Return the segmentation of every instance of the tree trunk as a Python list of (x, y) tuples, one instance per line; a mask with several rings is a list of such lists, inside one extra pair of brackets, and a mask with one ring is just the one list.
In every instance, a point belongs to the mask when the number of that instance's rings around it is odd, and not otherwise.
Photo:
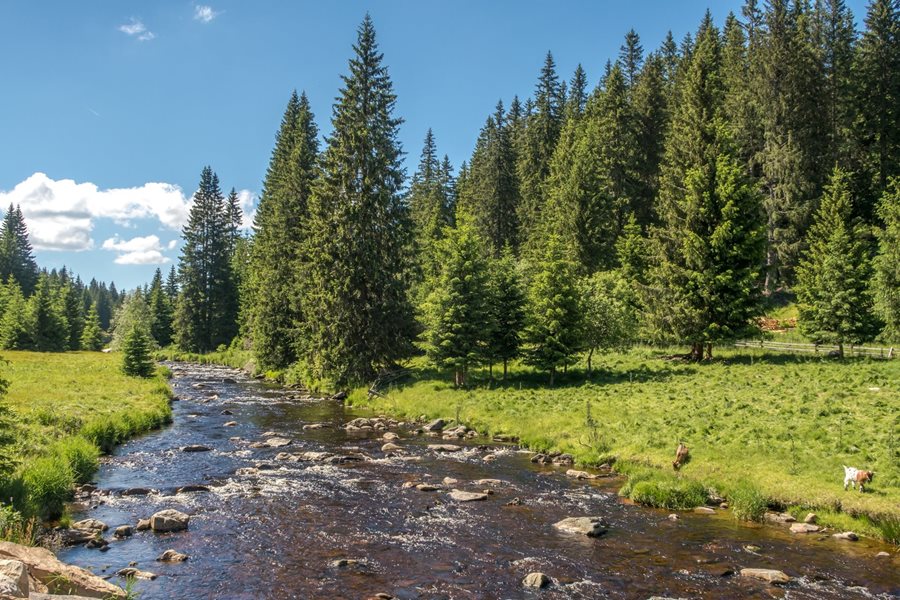
[(594, 351), (593, 347), (589, 351), (587, 358), (587, 372), (589, 379), (591, 375), (592, 373), (592, 355)]
[(503, 363), (503, 379), (505, 382), (507, 375), (508, 360), (504, 358)]
[(492, 381), (493, 381), (493, 364), (491, 361), (489, 364), (489, 380)]
[(712, 360), (713, 356), (713, 344), (709, 341), (706, 346), (706, 360)]
[(551, 368), (550, 370), (550, 374), (549, 385), (552, 387), (554, 384), (555, 368)]
[(702, 360), (703, 356), (703, 346), (702, 342), (692, 342), (690, 357), (692, 361), (698, 361)]
[(839, 357), (843, 359), (844, 357), (844, 347), (843, 342), (839, 342), (838, 345), (838, 351)]

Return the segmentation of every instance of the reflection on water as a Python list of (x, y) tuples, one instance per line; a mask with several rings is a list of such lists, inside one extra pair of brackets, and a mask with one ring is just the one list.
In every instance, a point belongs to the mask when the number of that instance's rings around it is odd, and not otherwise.
[[(222, 368), (175, 365), (174, 425), (125, 444), (105, 462), (97, 478), (100, 488), (110, 493), (94, 500), (84, 515), (103, 520), (111, 527), (134, 523), (163, 508), (176, 508), (192, 515), (189, 531), (170, 534), (143, 532), (123, 541), (112, 541), (107, 553), (74, 547), (60, 552), (60, 558), (108, 576), (133, 561), (160, 577), (136, 584), (142, 600), (184, 598), (367, 598), (382, 592), (401, 599), (594, 598), (863, 598), (900, 596), (896, 558), (875, 559), (875, 553), (889, 548), (870, 542), (837, 542), (828, 535), (797, 537), (784, 529), (735, 523), (727, 512), (713, 516), (686, 514), (671, 522), (664, 512), (628, 505), (615, 496), (619, 480), (572, 481), (560, 469), (531, 465), (528, 454), (479, 439), (464, 442), (461, 453), (438, 454), (426, 448), (433, 439), (410, 436), (409, 429), (397, 428), (405, 456), (385, 456), (380, 432), (344, 432), (343, 423), (356, 417), (335, 401), (298, 400), (292, 391), (275, 389)], [(483, 492), (488, 485), (472, 483), (479, 479), (500, 479), (485, 502), (457, 503), (443, 491), (422, 491), (401, 487), (408, 480), (440, 484), (445, 477), (458, 478), (457, 489)], [(609, 533), (597, 539), (560, 534), (551, 524), (568, 516), (602, 516), (609, 524)], [(796, 579), (783, 589), (734, 575), (743, 567), (779, 568)], [(542, 591), (525, 590), (521, 580), (532, 571), (545, 572), (554, 582)], [(290, 459), (306, 451), (365, 459), (341, 463)], [(289, 447), (250, 448), (268, 432), (293, 440)], [(154, 559), (169, 548), (191, 555), (185, 563), (159, 563)], [(211, 492), (174, 494), (178, 487), (195, 484), (209, 485)], [(192, 443), (210, 447), (208, 452), (185, 453), (179, 449)], [(150, 495), (120, 495), (129, 488), (152, 488)], [(359, 561), (343, 566), (333, 565), (338, 558)], [(310, 423), (324, 423), (330, 427), (303, 430)], [(493, 463), (482, 459), (489, 452), (498, 456)], [(516, 497), (521, 505), (506, 505)]]

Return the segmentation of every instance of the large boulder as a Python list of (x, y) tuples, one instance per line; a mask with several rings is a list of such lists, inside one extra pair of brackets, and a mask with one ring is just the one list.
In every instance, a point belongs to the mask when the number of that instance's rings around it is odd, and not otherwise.
[(539, 572), (531, 572), (523, 579), (523, 587), (536, 588), (540, 589), (549, 585), (551, 581), (549, 577), (543, 573)]
[(775, 584), (782, 584), (789, 583), (792, 579), (786, 574), (779, 570), (755, 568), (745, 568), (740, 571), (741, 576), (745, 577), (758, 579)]
[(70, 526), (73, 529), (85, 531), (102, 532), (108, 530), (108, 525), (96, 519), (85, 519), (74, 523)]
[(91, 598), (116, 599), (126, 599), (126, 594), (124, 590), (80, 568), (62, 563), (48, 549), (37, 547), (29, 547), (9, 542), (0, 542), (0, 559), (7, 559), (24, 563), (32, 583), (32, 587), (39, 588), (41, 592), (75, 595)]
[(169, 532), (187, 529), (190, 517), (186, 514), (173, 509), (166, 509), (153, 514), (150, 519), (150, 528), (156, 532)]
[(28, 598), (29, 594), (29, 584), (27, 568), (23, 562), (16, 560), (0, 559), (0, 598)]
[(446, 424), (446, 422), (444, 419), (439, 418), (432, 421), (425, 425), (424, 424), (423, 430), (430, 432), (437, 432), (442, 431)]
[(553, 524), (556, 529), (562, 532), (585, 535), (591, 537), (597, 537), (605, 533), (607, 526), (601, 517), (570, 517)]
[(182, 562), (188, 560), (189, 556), (185, 554), (177, 552), (173, 549), (169, 549), (162, 553), (156, 560), (162, 562)]

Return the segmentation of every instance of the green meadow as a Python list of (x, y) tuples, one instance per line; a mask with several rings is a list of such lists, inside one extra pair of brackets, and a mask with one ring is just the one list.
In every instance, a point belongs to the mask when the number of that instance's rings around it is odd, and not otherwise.
[[(516, 435), (521, 444), (536, 451), (557, 450), (573, 454), (581, 465), (611, 462), (630, 478), (621, 493), (646, 504), (681, 509), (704, 501), (704, 489), (713, 488), (730, 501), (738, 518), (759, 520), (767, 507), (798, 511), (815, 509), (824, 523), (900, 543), (900, 360), (849, 359), (839, 360), (748, 350), (717, 349), (716, 359), (699, 364), (669, 359), (663, 351), (638, 348), (600, 357), (590, 378), (581, 364), (574, 367), (551, 389), (545, 375), (516, 364), (505, 381), (490, 380), (486, 370), (478, 374), (471, 389), (454, 389), (451, 374), (432, 370), (421, 359), (413, 362), (410, 377), (384, 391), (383, 397), (368, 398), (365, 389), (356, 390), (349, 399), (356, 406), (407, 417), (454, 418), (484, 433)], [(843, 490), (843, 464), (876, 471), (874, 482), (865, 493)], [(671, 466), (676, 446), (682, 440), (690, 448), (691, 460), (676, 474)]]
[(8, 351), (1, 354), (4, 361), (0, 366), (0, 376), (9, 382), (7, 393), (0, 401), (9, 408), (16, 441), (12, 452), (17, 465), (12, 477), (0, 483), (0, 498), (26, 514), (51, 519), (59, 518), (74, 484), (89, 481), (97, 468), (99, 455), (132, 436), (158, 427), (171, 419), (169, 403), (170, 393), (162, 368), (154, 377), (146, 379), (125, 376), (121, 370), (122, 355), (90, 352), (46, 353)]

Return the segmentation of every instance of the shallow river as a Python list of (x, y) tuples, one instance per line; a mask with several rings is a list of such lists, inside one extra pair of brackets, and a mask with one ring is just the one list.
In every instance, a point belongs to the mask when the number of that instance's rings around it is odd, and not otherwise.
[[(111, 526), (130, 524), (168, 507), (191, 514), (189, 530), (165, 535), (145, 531), (123, 541), (112, 541), (107, 553), (79, 547), (62, 550), (59, 558), (109, 576), (132, 561), (159, 578), (135, 584), (141, 600), (187, 598), (340, 598), (363, 599), (382, 592), (401, 599), (612, 598), (889, 598), (900, 597), (899, 558), (875, 558), (875, 553), (892, 548), (866, 541), (834, 541), (830, 535), (793, 535), (783, 527), (735, 523), (728, 510), (712, 516), (684, 513), (673, 522), (668, 512), (630, 505), (616, 496), (620, 479), (577, 481), (565, 477), (565, 468), (532, 465), (529, 453), (481, 439), (454, 442), (467, 447), (461, 452), (441, 455), (426, 448), (437, 441), (398, 430), (407, 457), (384, 457), (380, 433), (346, 433), (342, 425), (354, 417), (373, 415), (346, 411), (340, 402), (297, 400), (295, 391), (277, 389), (227, 369), (175, 364), (174, 424), (125, 444), (104, 462), (96, 481), (105, 493), (75, 516), (99, 518)], [(442, 482), (445, 477), (458, 479), (457, 489), (482, 491), (488, 486), (471, 483), (484, 478), (503, 480), (486, 501), (458, 503), (444, 492), (401, 488), (406, 481)], [(559, 533), (551, 524), (570, 516), (602, 516), (609, 524), (608, 534), (596, 539)], [(275, 459), (282, 452), (326, 451), (337, 455), (364, 454), (369, 459), (340, 464)], [(782, 588), (734, 575), (743, 567), (779, 568), (795, 579)], [(288, 447), (253, 449), (248, 446), (270, 431), (293, 440)], [(521, 580), (535, 570), (551, 576), (553, 585), (538, 592), (524, 589)], [(169, 548), (191, 555), (186, 563), (159, 563), (154, 559)], [(210, 492), (175, 494), (177, 487), (204, 484)], [(120, 495), (130, 488), (152, 488), (153, 494), (132, 496)], [(180, 449), (193, 443), (208, 446), (212, 451), (188, 453)], [(360, 560), (359, 564), (336, 568), (332, 563), (341, 558)], [(303, 430), (310, 423), (327, 423), (328, 429)], [(245, 469), (262, 464), (273, 468), (254, 473)], [(498, 456), (494, 463), (483, 460), (489, 452)], [(516, 497), (521, 505), (506, 505)]]

